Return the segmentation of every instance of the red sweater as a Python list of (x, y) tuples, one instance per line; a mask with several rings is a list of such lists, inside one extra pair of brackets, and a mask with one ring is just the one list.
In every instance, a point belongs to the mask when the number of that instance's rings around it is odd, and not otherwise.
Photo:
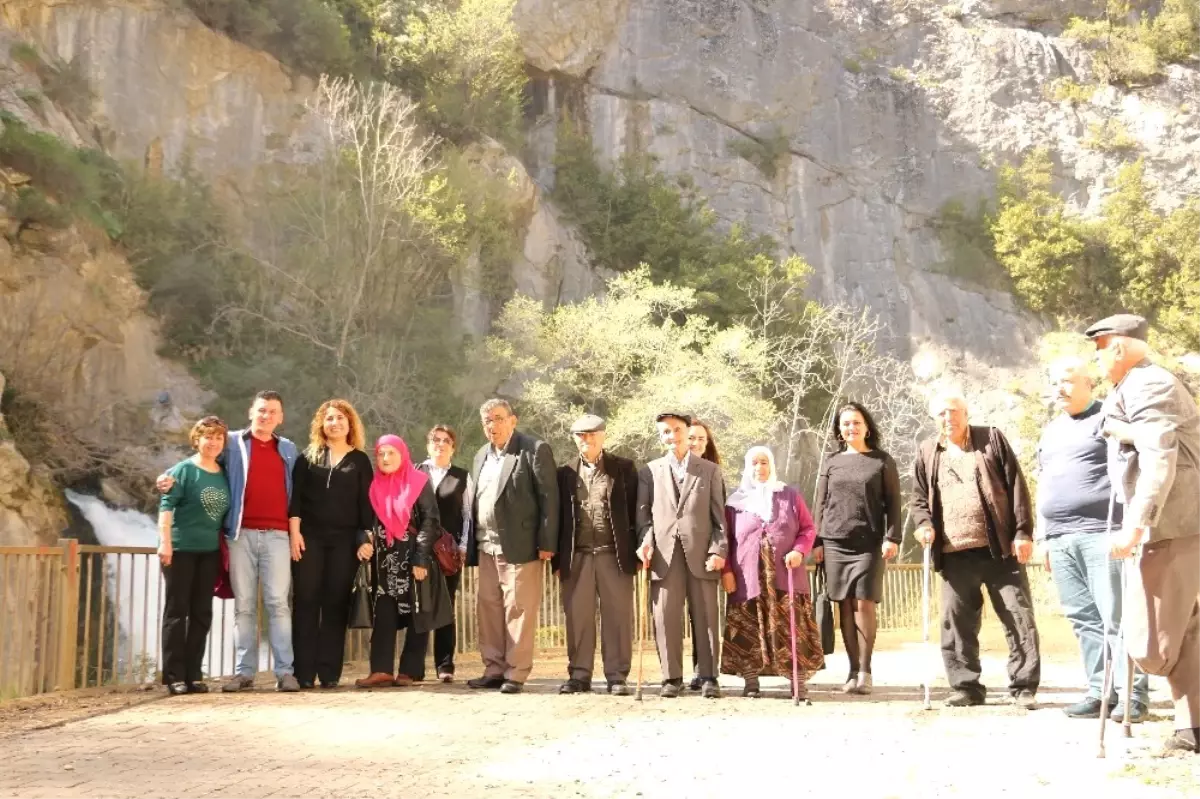
[(260, 441), (252, 436), (247, 436), (250, 447), (248, 475), (244, 495), (242, 529), (275, 530), (288, 531), (288, 501), (284, 459), (279, 454), (276, 440)]

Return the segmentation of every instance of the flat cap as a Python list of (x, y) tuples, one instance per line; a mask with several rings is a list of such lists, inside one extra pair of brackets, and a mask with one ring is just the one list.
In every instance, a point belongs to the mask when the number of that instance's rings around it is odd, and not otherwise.
[(665, 411), (658, 414), (655, 419), (656, 423), (671, 418), (675, 418), (681, 420), (687, 425), (691, 425), (691, 416), (682, 412), (672, 411)]
[(1145, 318), (1134, 314), (1116, 314), (1103, 319), (1092, 324), (1085, 332), (1086, 337), (1093, 340), (1101, 336), (1112, 335), (1125, 336), (1145, 341), (1148, 334), (1148, 324)]
[(573, 423), (570, 430), (572, 434), (579, 433), (601, 432), (605, 430), (605, 420), (597, 415), (591, 414), (587, 414), (582, 416)]

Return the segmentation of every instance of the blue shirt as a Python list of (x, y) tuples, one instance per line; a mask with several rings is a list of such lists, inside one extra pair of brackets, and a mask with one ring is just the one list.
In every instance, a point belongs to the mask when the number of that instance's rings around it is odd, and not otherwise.
[[(1107, 466), (1107, 444), (1101, 433), (1102, 414), (1100, 402), (1093, 402), (1086, 410), (1075, 416), (1061, 414), (1045, 427), (1038, 446), (1037, 457), (1040, 473), (1037, 492), (1037, 509), (1042, 537), (1050, 538), (1071, 533), (1102, 533), (1106, 531), (1111, 489)], [(1121, 505), (1114, 506), (1113, 527), (1119, 527), (1121, 519)]]

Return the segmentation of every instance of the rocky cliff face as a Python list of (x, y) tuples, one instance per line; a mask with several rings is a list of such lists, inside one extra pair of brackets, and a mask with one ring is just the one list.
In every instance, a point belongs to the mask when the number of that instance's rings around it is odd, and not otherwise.
[[(44, 470), (33, 467), (17, 449), (2, 414), (0, 414), (0, 546), (51, 545), (67, 525), (67, 512), (61, 496)], [(0, 394), (5, 387), (5, 377), (0, 373)]]
[[(801, 253), (816, 268), (816, 289), (824, 298), (868, 305), (887, 320), (898, 350), (915, 356), (928, 377), (946, 368), (983, 378), (995, 367), (1018, 368), (1043, 325), (1017, 308), (1009, 295), (942, 272), (945, 258), (932, 222), (946, 201), (985, 198), (995, 190), (993, 167), (1032, 146), (1048, 145), (1059, 154), (1061, 184), (1080, 207), (1093, 210), (1119, 165), (1118, 158), (1084, 147), (1090, 123), (1118, 118), (1137, 140), (1165, 207), (1200, 193), (1199, 80), (1195, 70), (1172, 66), (1164, 84), (1135, 94), (1105, 88), (1082, 108), (1048, 100), (1047, 87), (1055, 78), (1087, 75), (1088, 55), (1055, 34), (1069, 15), (1098, 15), (1104, 2), (976, 1), (948, 4), (909, 0), (798, 0), (791, 2), (736, 0), (520, 0), (515, 11), (529, 61), (558, 80), (583, 81), (590, 128), (600, 156), (611, 161), (632, 147), (652, 152), (667, 172), (691, 174), (722, 217), (776, 237), (783, 250)], [(534, 173), (542, 175), (553, 153), (552, 137), (541, 130)], [(776, 152), (779, 158), (764, 170), (744, 156)]]

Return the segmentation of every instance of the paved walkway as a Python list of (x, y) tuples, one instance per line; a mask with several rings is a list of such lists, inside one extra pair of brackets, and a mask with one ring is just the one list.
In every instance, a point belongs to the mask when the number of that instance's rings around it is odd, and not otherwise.
[[(837, 657), (816, 681), (812, 707), (793, 707), (780, 680), (768, 680), (776, 696), (744, 700), (731, 680), (724, 699), (709, 702), (693, 695), (671, 701), (649, 692), (644, 702), (604, 695), (557, 696), (558, 675), (537, 671), (525, 695), (478, 694), (460, 684), (369, 692), (343, 689), (283, 695), (267, 690), (241, 694), (167, 698), (118, 712), (18, 736), (0, 737), (0, 797), (269, 797), (421, 796), (426, 797), (714, 797), (740, 799), (752, 784), (788, 795), (819, 790), (854, 797), (937, 796), (1089, 797), (1110, 795), (1150, 799), (1179, 796), (1197, 784), (1195, 767), (1188, 760), (1148, 761), (1143, 750), (1161, 739), (1170, 725), (1161, 719), (1135, 728), (1135, 738), (1127, 743), (1111, 725), (1108, 760), (1096, 760), (1096, 724), (1069, 720), (1058, 708), (1074, 698), (1077, 665), (1064, 659), (1047, 664), (1043, 708), (1028, 712), (1003, 703), (975, 709), (922, 711), (919, 699), (920, 652), (913, 648), (876, 655), (877, 693), (871, 697), (843, 697), (833, 689), (844, 667)], [(1002, 659), (989, 656), (984, 673), (1001, 684)], [(1158, 718), (1167, 712), (1157, 691)]]

